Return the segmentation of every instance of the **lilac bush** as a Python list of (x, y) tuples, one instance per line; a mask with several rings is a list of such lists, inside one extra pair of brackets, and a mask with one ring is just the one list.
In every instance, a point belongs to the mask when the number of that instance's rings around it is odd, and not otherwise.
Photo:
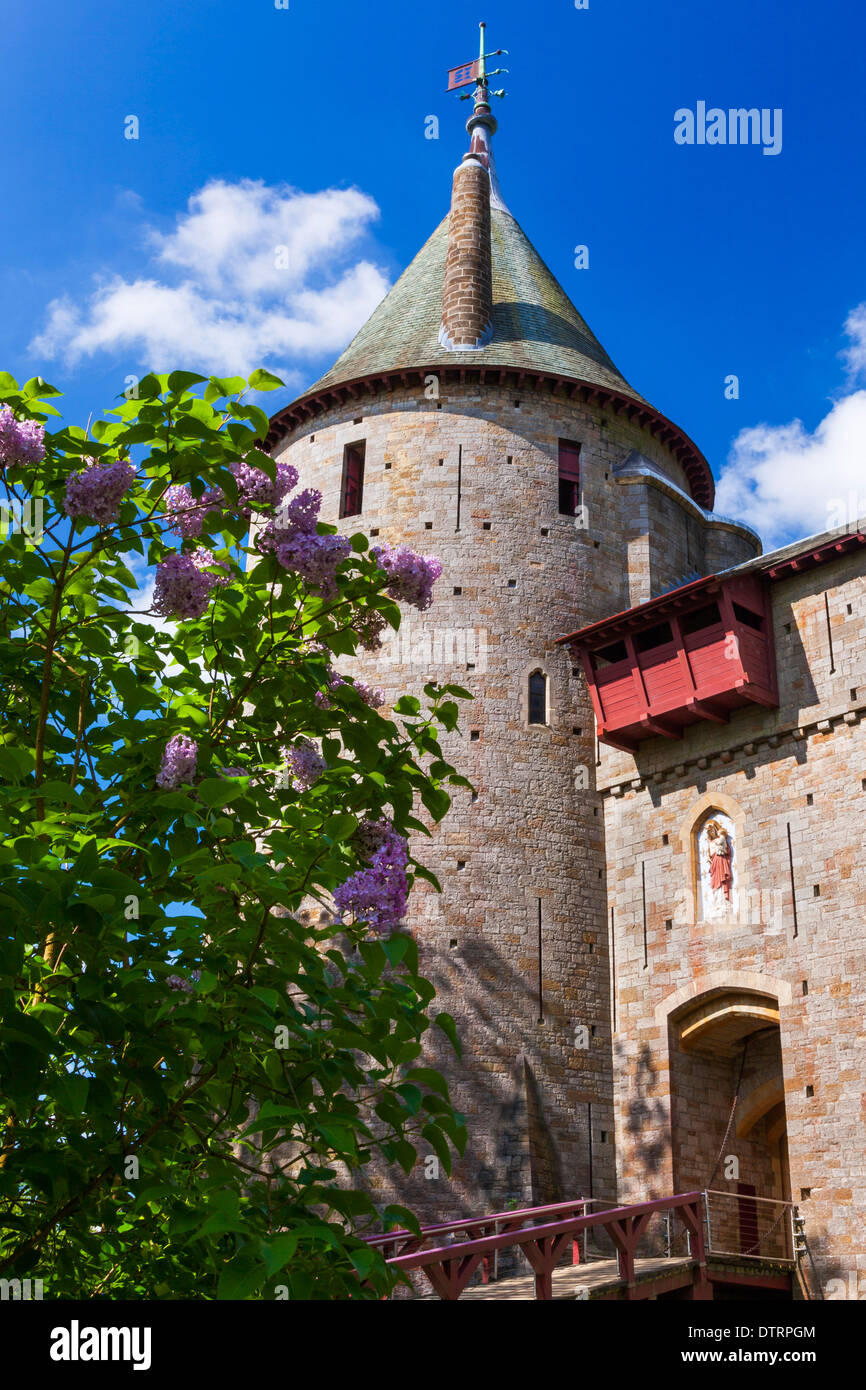
[(315, 705), (324, 710), (329, 710), (334, 706), (329, 693), (348, 683), (332, 666), (328, 665), (325, 672), (325, 680), (328, 687), (328, 692), (322, 691), (317, 692), (314, 698)]
[[(437, 1013), (412, 934), (381, 944), (371, 938), (401, 925), (413, 879), (426, 874), (405, 841), (422, 812), (437, 823), (447, 814), (452, 787), (468, 785), (444, 759), (438, 737), (457, 728), (460, 687), (429, 682), (421, 699), (397, 700), (394, 719), (372, 714), (383, 693), (332, 668), (360, 651), (362, 636), (400, 618), (364, 535), (321, 525), (319, 493), (290, 491), (292, 471), (267, 480), (268, 416), (244, 395), (281, 385), (264, 371), (244, 383), (183, 371), (149, 376), (104, 419), (47, 429), (55, 387), (0, 378), (0, 481), (11, 504), (38, 497), (45, 515), (41, 542), (2, 545), (5, 639), (0, 645), (5, 757), (0, 888), (7, 930), (0, 956), (0, 1054), (7, 1060), (0, 1095), (0, 1197), (15, 1208), (14, 1221), (0, 1224), (0, 1279), (38, 1269), (57, 1298), (271, 1300), (283, 1285), (292, 1300), (379, 1299), (397, 1276), (361, 1237), (374, 1221), (403, 1222), (401, 1209), (373, 1204), (364, 1167), (398, 1163), (405, 1172), (432, 1148), (450, 1172), (450, 1152), (465, 1146), (464, 1121), (449, 1105), (444, 1077), (424, 1064), (431, 1026), (457, 1046), (454, 1019)], [(153, 607), (142, 615), (133, 556), (157, 573)], [(118, 1176), (123, 1156), (141, 1153), (148, 1191)], [(33, 891), (34, 872), (63, 864), (61, 892)], [(282, 744), (302, 794), (274, 787)], [(305, 906), (330, 907), (336, 892), (345, 919)], [(260, 516), (271, 542), (255, 551)]]
[(272, 517), (268, 519), (258, 532), (256, 544), (261, 553), (274, 553), (280, 543), (293, 539), (299, 534), (315, 534), (323, 496), (318, 489), (307, 488), (290, 500), (283, 500)]

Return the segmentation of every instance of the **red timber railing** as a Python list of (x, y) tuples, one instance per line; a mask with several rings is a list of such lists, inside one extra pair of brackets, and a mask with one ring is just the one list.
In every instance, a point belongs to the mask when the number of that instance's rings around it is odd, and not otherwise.
[[(480, 1218), (462, 1218), (449, 1222), (423, 1226), (420, 1235), (402, 1229), (366, 1238), (366, 1243), (383, 1251), (389, 1264), (397, 1257), (415, 1253), (431, 1243), (438, 1245), (441, 1238), (459, 1234), (467, 1236), (470, 1243), (474, 1240), (511, 1233), (525, 1226), (528, 1221), (536, 1225), (542, 1219), (553, 1220), (585, 1215), (588, 1207), (596, 1204), (594, 1199), (579, 1198), (569, 1202), (492, 1213)], [(496, 1259), (500, 1246), (495, 1251), (482, 1253), (480, 1260), (474, 1264), (471, 1273), (480, 1266), (483, 1285), (489, 1282), (491, 1270), (490, 1253), (494, 1255), (494, 1278), (496, 1273)], [(577, 1266), (581, 1261), (577, 1234), (572, 1241), (572, 1263)], [(425, 1268), (425, 1273), (437, 1292), (437, 1286)], [(448, 1249), (457, 1249), (453, 1243), (449, 1243)]]
[[(588, 1199), (468, 1219), (422, 1228), (420, 1237), (404, 1230), (370, 1238), (367, 1242), (385, 1251), (390, 1247), (396, 1252), (386, 1257), (389, 1265), (402, 1272), (421, 1271), (441, 1300), (457, 1300), (481, 1265), (483, 1283), (489, 1279), (489, 1256), (516, 1246), (528, 1261), (535, 1275), (536, 1299), (549, 1301), (553, 1295), (553, 1271), (572, 1242), (572, 1263), (579, 1263), (579, 1236), (604, 1231), (617, 1251), (618, 1276), (629, 1299), (639, 1297), (635, 1263), (638, 1246), (652, 1218), (658, 1214), (680, 1218), (688, 1236), (688, 1252), (679, 1263), (688, 1262), (694, 1267), (692, 1296), (697, 1299), (712, 1298), (706, 1267), (703, 1193), (694, 1192), (592, 1213), (587, 1212)], [(464, 1242), (421, 1248), (445, 1235), (468, 1232), (471, 1238)], [(498, 1222), (503, 1227), (494, 1234), (488, 1233)]]

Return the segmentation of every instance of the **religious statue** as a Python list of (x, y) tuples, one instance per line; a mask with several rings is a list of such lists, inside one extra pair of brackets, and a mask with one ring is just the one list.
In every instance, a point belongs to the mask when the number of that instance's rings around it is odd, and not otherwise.
[(732, 865), (732, 847), (730, 837), (717, 819), (711, 819), (706, 826), (706, 848), (709, 870), (710, 886), (716, 896), (720, 889), (726, 901), (730, 903), (733, 880)]

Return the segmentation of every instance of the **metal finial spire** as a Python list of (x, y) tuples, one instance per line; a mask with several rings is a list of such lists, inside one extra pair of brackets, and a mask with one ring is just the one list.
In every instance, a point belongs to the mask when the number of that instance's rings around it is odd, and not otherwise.
[[(509, 71), (504, 68), (498, 68), (488, 73), (486, 64), (488, 58), (507, 54), (507, 50), (499, 49), (489, 53), (485, 51), (485, 37), (486, 25), (483, 21), (479, 23), (480, 37), (479, 58), (474, 62), (462, 65), (449, 71), (448, 92), (454, 91), (460, 88), (474, 85), (475, 89), (474, 93), (460, 92), (460, 98), (467, 101), (474, 98), (475, 108), (489, 103), (488, 78)], [(504, 98), (505, 90), (497, 90), (492, 94)]]

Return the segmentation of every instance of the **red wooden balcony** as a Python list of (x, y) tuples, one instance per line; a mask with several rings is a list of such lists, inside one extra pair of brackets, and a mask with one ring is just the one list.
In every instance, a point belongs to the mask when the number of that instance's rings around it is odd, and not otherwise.
[(685, 727), (702, 720), (726, 724), (733, 710), (753, 703), (772, 707), (778, 705), (778, 697), (769, 590), (761, 574), (749, 573), (729, 578), (705, 577), (635, 608), (578, 631), (564, 640), (583, 663), (594, 708), (600, 740), (633, 753), (642, 741), (652, 737), (681, 738)]

